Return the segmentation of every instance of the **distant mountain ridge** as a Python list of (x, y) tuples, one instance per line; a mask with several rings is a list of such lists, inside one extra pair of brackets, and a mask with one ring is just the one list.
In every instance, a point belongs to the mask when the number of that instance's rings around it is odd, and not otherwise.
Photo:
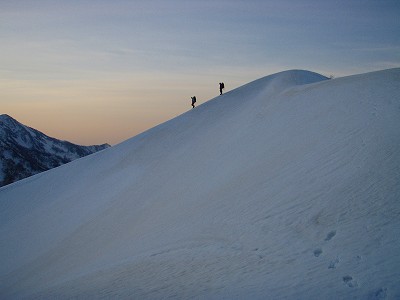
[(38, 173), (42, 172), (104, 149), (111, 146), (107, 144), (88, 146), (82, 146), (71, 143), (67, 141), (62, 141), (48, 136), (37, 130), (24, 125), (6, 114), (0, 115), (0, 187), (14, 182)]

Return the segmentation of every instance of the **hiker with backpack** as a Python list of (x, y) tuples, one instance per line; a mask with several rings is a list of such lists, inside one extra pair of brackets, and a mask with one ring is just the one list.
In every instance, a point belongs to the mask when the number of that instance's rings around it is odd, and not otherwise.
[(225, 84), (222, 82), (220, 82), (219, 85), (219, 94), (222, 95), (222, 91), (225, 87)]
[(192, 102), (193, 103), (191, 104), (193, 109), (195, 106), (196, 100), (196, 96), (192, 96), (194, 97), (191, 97)]
[(224, 84), (222, 81), (220, 84), (219, 82), (220, 95), (222, 95), (222, 91), (224, 88)]

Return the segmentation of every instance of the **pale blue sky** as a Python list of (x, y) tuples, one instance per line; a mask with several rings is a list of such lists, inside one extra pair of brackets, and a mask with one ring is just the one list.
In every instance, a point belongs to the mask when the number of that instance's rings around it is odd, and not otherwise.
[(202, 1), (54, 0), (0, 0), (0, 113), (7, 113), (24, 123), (53, 136), (83, 144), (108, 142), (114, 144), (181, 113), (190, 108), (190, 96), (196, 95), (200, 103), (218, 95), (218, 82), (225, 81), (228, 90), (269, 74), (289, 69), (305, 69), (328, 75), (342, 76), (395, 67), (400, 67), (400, 0), (376, 0), (318, 1), (312, 0), (246, 1)]

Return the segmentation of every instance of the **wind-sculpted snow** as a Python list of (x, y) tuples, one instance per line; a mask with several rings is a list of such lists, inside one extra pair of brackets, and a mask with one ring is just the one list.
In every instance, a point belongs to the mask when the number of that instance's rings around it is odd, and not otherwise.
[(400, 68), (329, 80), (317, 74), (304, 71), (287, 71), (263, 78), (211, 100), (182, 115), (111, 148), (0, 189), (0, 299), (99, 298), (162, 299), (395, 299), (400, 297), (398, 281), (400, 277), (400, 150)]

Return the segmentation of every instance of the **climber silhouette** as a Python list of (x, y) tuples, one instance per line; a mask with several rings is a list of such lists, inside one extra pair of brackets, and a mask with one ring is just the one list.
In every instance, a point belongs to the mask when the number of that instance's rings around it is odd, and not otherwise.
[(196, 96), (192, 96), (194, 97), (191, 97), (192, 102), (193, 103), (191, 104), (193, 109), (195, 106), (196, 100)]
[(219, 84), (220, 94), (221, 96), (223, 92), (222, 91), (224, 88), (224, 83), (222, 82), (220, 83)]

